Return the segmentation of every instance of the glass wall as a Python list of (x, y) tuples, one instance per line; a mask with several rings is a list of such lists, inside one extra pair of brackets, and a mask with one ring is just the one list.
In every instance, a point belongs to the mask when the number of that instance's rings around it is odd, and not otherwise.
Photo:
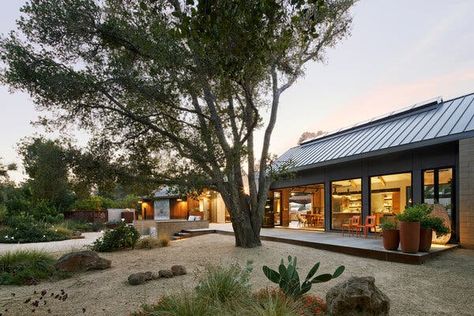
[(397, 174), (374, 176), (370, 178), (370, 214), (376, 216), (376, 225), (380, 224), (382, 218), (392, 218), (404, 210), (406, 206), (412, 204), (412, 192), (411, 188), (412, 182), (412, 177), (411, 173), (400, 173), (402, 174)]
[(361, 183), (361, 178), (351, 179), (332, 182), (331, 186), (332, 196), (331, 215), (332, 213), (332, 229), (342, 229), (342, 224), (347, 223), (352, 216), (361, 215), (362, 206)]
[(453, 189), (453, 168), (443, 168), (441, 169), (433, 169), (425, 170), (423, 178), (424, 182), (423, 184), (424, 192), (423, 199), (424, 203), (433, 204), (440, 204), (444, 206), (450, 216), (452, 215), (453, 201), (453, 195), (452, 197)]
[(293, 228), (318, 229), (324, 229), (324, 185), (319, 184), (318, 184), (289, 188), (289, 226)]

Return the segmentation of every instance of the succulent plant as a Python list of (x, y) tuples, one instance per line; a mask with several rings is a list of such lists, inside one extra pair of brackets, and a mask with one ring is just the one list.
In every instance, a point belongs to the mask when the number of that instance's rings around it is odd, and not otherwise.
[(302, 283), (300, 282), (300, 278), (297, 269), (297, 258), (295, 257), (288, 256), (288, 266), (284, 266), (284, 260), (282, 259), (278, 268), (278, 272), (272, 269), (267, 266), (263, 266), (263, 271), (266, 277), (272, 282), (278, 284), (281, 290), (287, 295), (296, 298), (300, 297), (311, 289), (312, 284), (327, 282), (340, 276), (344, 272), (345, 268), (344, 266), (339, 266), (333, 274), (326, 273), (315, 276), (316, 273), (320, 266), (320, 262), (316, 263), (310, 270)]

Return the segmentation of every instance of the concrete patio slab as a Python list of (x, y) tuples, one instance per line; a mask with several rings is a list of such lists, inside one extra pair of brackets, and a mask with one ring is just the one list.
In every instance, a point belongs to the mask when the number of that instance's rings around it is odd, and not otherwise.
[[(382, 239), (373, 235), (367, 238), (361, 237), (344, 236), (340, 233), (334, 232), (325, 232), (301, 230), (282, 228), (263, 228), (261, 232), (261, 239), (265, 240), (281, 242), (347, 254), (357, 256), (381, 260), (413, 264), (421, 264), (427, 260), (446, 251), (458, 247), (458, 245), (432, 245), (431, 252), (421, 252), (414, 254), (409, 254), (398, 251), (391, 251), (383, 249)], [(197, 235), (205, 233), (216, 233), (233, 235), (232, 224), (210, 224), (209, 229), (200, 229), (186, 231)]]

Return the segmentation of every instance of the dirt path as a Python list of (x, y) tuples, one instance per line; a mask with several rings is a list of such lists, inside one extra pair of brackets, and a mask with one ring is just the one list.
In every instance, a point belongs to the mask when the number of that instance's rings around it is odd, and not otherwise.
[[(172, 242), (170, 247), (151, 250), (139, 250), (119, 252), (101, 255), (112, 260), (113, 267), (108, 270), (81, 274), (68, 279), (56, 282), (44, 282), (37, 286), (1, 286), (0, 291), (0, 312), (4, 315), (31, 315), (32, 305), (23, 303), (26, 299), (39, 297), (31, 294), (35, 291), (47, 290), (46, 298), (47, 304), (35, 309), (34, 315), (126, 315), (139, 308), (142, 303), (154, 303), (162, 294), (194, 287), (196, 283), (194, 271), (207, 263), (222, 264), (237, 262), (244, 265), (247, 260), (253, 260), (254, 270), (251, 275), (254, 289), (272, 285), (265, 278), (261, 270), (262, 265), (276, 266), (280, 259), (289, 255), (297, 255), (301, 273), (306, 273), (310, 266), (317, 261), (321, 261), (320, 272), (332, 272), (337, 265), (342, 264), (346, 265), (346, 272), (337, 280), (313, 287), (312, 292), (324, 297), (327, 290), (337, 283), (351, 276), (375, 276), (377, 285), (392, 299), (392, 315), (472, 315), (474, 308), (474, 251), (460, 249), (449, 252), (421, 266), (417, 266), (379, 261), (275, 242), (264, 242), (262, 247), (255, 249), (235, 249), (233, 237), (220, 235), (206, 235), (185, 240)], [(144, 285), (132, 287), (125, 283), (129, 274), (135, 272), (168, 268), (174, 264), (184, 264), (191, 273), (185, 276), (148, 282)], [(51, 292), (58, 294), (63, 289), (69, 297), (63, 302), (49, 296)]]

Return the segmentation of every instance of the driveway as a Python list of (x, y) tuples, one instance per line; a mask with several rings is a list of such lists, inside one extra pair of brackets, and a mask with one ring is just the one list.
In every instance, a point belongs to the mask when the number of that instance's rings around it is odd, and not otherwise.
[(21, 250), (19, 249), (32, 250), (42, 250), (53, 253), (56, 252), (67, 252), (73, 250), (77, 250), (82, 249), (86, 246), (91, 245), (97, 238), (101, 236), (102, 232), (90, 232), (88, 233), (83, 233), (84, 238), (80, 239), (73, 239), (61, 241), (43, 242), (35, 243), (13, 244), (8, 244), (0, 243), (0, 253), (4, 253), (8, 251)]

